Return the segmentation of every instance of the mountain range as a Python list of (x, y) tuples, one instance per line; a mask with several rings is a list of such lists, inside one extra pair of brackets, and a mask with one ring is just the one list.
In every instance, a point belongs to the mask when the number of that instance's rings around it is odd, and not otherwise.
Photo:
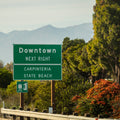
[(71, 39), (84, 39), (87, 43), (93, 36), (93, 27), (92, 23), (84, 23), (79, 25), (71, 26), (63, 28), (58, 28), (51, 25), (47, 25), (37, 29), (29, 31), (28, 30), (18, 31), (13, 31), (8, 33), (4, 33), (0, 32), (0, 61), (1, 59), (4, 63), (5, 64), (11, 61), (13, 61), (13, 44), (62, 44), (63, 41), (65, 37), (69, 37)]

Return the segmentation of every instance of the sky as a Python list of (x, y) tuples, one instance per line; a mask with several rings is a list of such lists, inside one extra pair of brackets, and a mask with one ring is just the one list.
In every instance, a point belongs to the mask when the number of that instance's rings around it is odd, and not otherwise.
[(87, 23), (91, 22), (92, 24), (93, 5), (95, 5), (95, 0), (0, 0), (0, 32), (8, 33), (14, 30), (31, 30), (39, 28), (44, 26), (50, 24), (56, 27), (65, 27), (82, 24), (83, 23)]

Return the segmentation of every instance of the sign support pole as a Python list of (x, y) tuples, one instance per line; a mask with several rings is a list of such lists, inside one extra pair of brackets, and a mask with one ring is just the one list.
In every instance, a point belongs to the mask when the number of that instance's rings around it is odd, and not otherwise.
[[(20, 93), (20, 108), (24, 109), (24, 93)], [(21, 82), (23, 81), (22, 79)]]
[(51, 80), (51, 107), (53, 108), (53, 112), (55, 109), (55, 81), (53, 80)]
[(20, 106), (23, 110), (24, 108), (24, 93), (20, 93)]

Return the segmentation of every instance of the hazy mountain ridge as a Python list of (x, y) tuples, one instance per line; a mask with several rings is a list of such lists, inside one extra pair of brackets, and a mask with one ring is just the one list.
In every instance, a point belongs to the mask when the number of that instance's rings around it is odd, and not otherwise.
[(93, 32), (92, 27), (93, 29), (92, 23), (84, 23), (79, 25), (71, 26), (64, 28), (58, 28), (51, 25), (47, 25), (37, 29), (29, 31), (30, 30), (17, 31), (13, 31), (8, 33), (4, 33), (0, 32), (0, 60), (3, 60), (4, 63), (12, 61), (13, 52), (13, 48), (12, 45), (15, 44), (62, 44), (62, 42), (65, 37), (69, 37), (71, 39), (76, 39), (76, 38), (80, 39), (84, 39), (86, 42), (90, 40), (93, 36)]

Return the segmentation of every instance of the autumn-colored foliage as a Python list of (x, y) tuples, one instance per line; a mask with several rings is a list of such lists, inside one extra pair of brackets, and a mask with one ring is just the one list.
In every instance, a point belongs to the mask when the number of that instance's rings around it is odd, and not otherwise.
[(113, 113), (113, 117), (116, 118), (120, 118), (120, 92), (114, 99), (111, 103), (112, 105)]
[(72, 100), (73, 102), (81, 98), (81, 96), (77, 95), (73, 97)]
[(94, 87), (88, 90), (87, 93), (87, 98), (90, 99), (91, 99), (91, 104), (94, 104), (95, 101), (97, 104), (104, 104), (102, 105), (108, 104), (105, 102), (107, 102), (114, 99), (116, 95), (120, 92), (120, 85), (116, 83), (102, 79), (99, 80), (94, 83)]
[(90, 102), (89, 101), (89, 105), (86, 106), (89, 107), (89, 111), (86, 111), (92, 114), (93, 116), (97, 116), (99, 114), (103, 115), (105, 117), (109, 117), (120, 118), (120, 85), (117, 83), (110, 81), (102, 79), (101, 79), (99, 80), (94, 83), (94, 87), (90, 88), (86, 93), (86, 96), (82, 97), (84, 98), (79, 99), (78, 105), (77, 106), (77, 110), (81, 111), (82, 106), (80, 105), (87, 105), (85, 104), (81, 104), (81, 101), (85, 98), (87, 98)]
[[(118, 98), (118, 96), (117, 96), (120, 92), (120, 85), (117, 83), (111, 81), (103, 80), (105, 79), (101, 79), (99, 80), (94, 83), (94, 87), (88, 90), (87, 93), (87, 98), (90, 99), (91, 99), (91, 104), (97, 104), (102, 106), (102, 109), (104, 109), (106, 115), (110, 116), (112, 113), (114, 117), (115, 116), (118, 115), (115, 113), (119, 111), (116, 111), (119, 109), (112, 106), (115, 104), (116, 104), (116, 102), (120, 104), (120, 101), (117, 102)], [(115, 102), (112, 102), (113, 101)], [(114, 115), (115, 114), (117, 115)]]

